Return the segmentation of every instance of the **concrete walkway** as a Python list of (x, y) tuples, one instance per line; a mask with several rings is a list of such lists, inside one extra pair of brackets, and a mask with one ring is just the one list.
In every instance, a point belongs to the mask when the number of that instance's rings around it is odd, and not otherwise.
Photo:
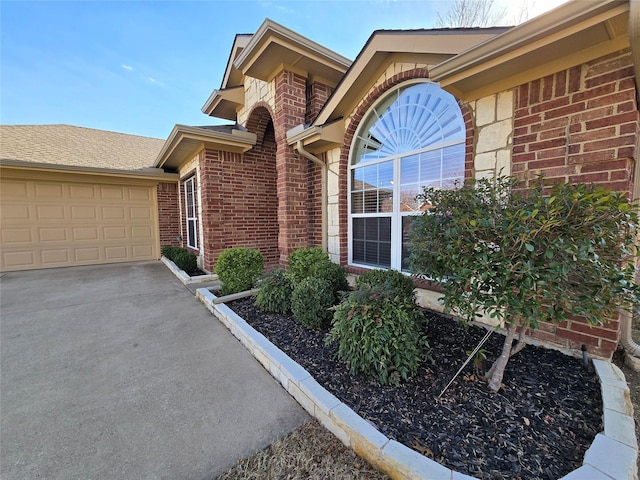
[(156, 479), (211, 479), (242, 457), (248, 456), (305, 422), (309, 417), (296, 403), (161, 262), (56, 269), (0, 274), (0, 390), (0, 477), (4, 480), (43, 478), (52, 479)]

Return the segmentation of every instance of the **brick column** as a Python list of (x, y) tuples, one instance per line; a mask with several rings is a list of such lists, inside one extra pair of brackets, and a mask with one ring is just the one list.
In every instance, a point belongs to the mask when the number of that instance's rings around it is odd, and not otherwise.
[(281, 264), (285, 264), (289, 253), (297, 248), (308, 246), (307, 181), (307, 160), (301, 160), (293, 148), (287, 145), (286, 138), (286, 131), (304, 122), (306, 109), (306, 80), (303, 76), (284, 70), (275, 76), (275, 111), (274, 126), (277, 146), (276, 157), (278, 208), (278, 224), (279, 228), (278, 243)]
[(224, 244), (223, 234), (220, 226), (223, 221), (223, 214), (222, 210), (223, 202), (223, 169), (221, 156), (222, 152), (204, 149), (200, 154), (200, 179), (202, 204), (200, 205), (202, 226), (204, 235), (204, 241), (200, 248), (203, 258), (203, 265), (206, 270), (213, 271), (216, 257), (223, 248)]

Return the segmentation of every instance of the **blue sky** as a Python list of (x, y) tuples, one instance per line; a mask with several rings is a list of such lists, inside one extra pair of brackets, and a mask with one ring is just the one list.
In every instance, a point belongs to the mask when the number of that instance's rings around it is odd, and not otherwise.
[[(235, 33), (253, 33), (265, 19), (269, 18), (353, 60), (372, 32), (377, 29), (434, 28), (437, 12), (445, 12), (450, 5), (449, 1), (371, 0), (286, 0), (272, 1), (240, 0), (178, 1), (47, 1), (1, 0), (0, 5), (0, 124), (67, 124), (161, 138), (166, 138), (175, 124), (200, 125), (223, 123), (201, 113), (200, 109), (212, 91), (220, 86)], [(535, 0), (535, 14), (558, 4), (563, 0)], [(514, 5), (519, 0), (497, 0), (507, 5)]]

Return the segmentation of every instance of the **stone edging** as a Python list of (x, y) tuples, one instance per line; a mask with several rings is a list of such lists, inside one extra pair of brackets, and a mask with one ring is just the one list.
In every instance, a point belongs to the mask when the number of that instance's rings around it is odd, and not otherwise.
[(192, 277), (188, 275), (182, 270), (176, 266), (174, 262), (163, 256), (162, 255), (160, 259), (184, 285), (189, 284), (196, 283), (209, 282), (218, 280), (218, 276), (216, 274), (212, 274), (197, 276)]
[[(347, 446), (351, 448), (360, 456), (395, 479), (420, 480), (476, 480), (475, 478), (449, 469), (394, 440), (389, 439), (368, 422), (326, 390), (304, 369), (252, 327), (225, 304), (215, 303), (216, 297), (205, 287), (196, 290), (196, 295), (207, 307), (253, 355), (306, 411), (318, 420)], [(630, 394), (623, 372), (609, 361), (592, 360), (599, 379), (602, 391), (604, 432), (598, 434), (586, 453), (582, 466), (558, 480), (638, 480), (638, 474), (636, 465), (638, 453)]]

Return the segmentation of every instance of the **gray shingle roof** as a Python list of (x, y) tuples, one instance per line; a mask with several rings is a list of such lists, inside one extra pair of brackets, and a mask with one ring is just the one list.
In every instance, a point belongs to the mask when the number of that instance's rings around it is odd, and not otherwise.
[(0, 125), (0, 159), (47, 164), (127, 170), (138, 170), (152, 166), (164, 143), (164, 139), (159, 139), (68, 125)]

